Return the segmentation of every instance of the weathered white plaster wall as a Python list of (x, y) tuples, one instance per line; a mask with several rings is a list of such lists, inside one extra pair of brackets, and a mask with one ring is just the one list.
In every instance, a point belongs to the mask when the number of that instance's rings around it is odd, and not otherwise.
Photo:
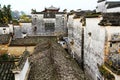
[(20, 74), (15, 74), (15, 80), (20, 80)]
[(70, 43), (71, 39), (73, 39), (73, 19), (74, 15), (69, 15), (68, 20), (67, 26), (68, 28), (68, 40)]
[(120, 7), (116, 7), (107, 9), (108, 4), (105, 3), (108, 1), (101, 1), (103, 2), (99, 2), (97, 5), (96, 12), (111, 13), (120, 12)]
[(0, 34), (9, 34), (10, 30), (9, 32), (9, 27), (0, 27)]
[(64, 22), (65, 22), (64, 19), (64, 15), (62, 14), (56, 14), (56, 20), (55, 33), (63, 33), (64, 31), (64, 25), (65, 27)]
[(32, 24), (30, 23), (20, 23), (20, 24), (22, 28), (22, 32), (26, 32), (26, 34), (32, 34)]
[(25, 80), (27, 76), (27, 73), (30, 67), (29, 65), (28, 58), (25, 63), (23, 68), (21, 68), (23, 69), (18, 72), (20, 73), (15, 73), (15, 80)]
[(106, 1), (101, 1), (103, 2), (99, 2), (97, 5), (96, 13), (97, 12), (106, 12), (106, 6), (105, 5)]
[(29, 65), (28, 59), (27, 59), (22, 70), (20, 74), (20, 80), (25, 80), (25, 78), (30, 66)]
[[(84, 33), (84, 38), (85, 36), (84, 41), (84, 59), (85, 63), (84, 61), (85, 67), (85, 71), (91, 76), (93, 80), (97, 80), (97, 77), (101, 78), (101, 76), (98, 69), (97, 64), (101, 65), (104, 61), (104, 52), (105, 36), (105, 31), (104, 27), (101, 27), (97, 24), (100, 22), (100, 18), (86, 18), (86, 25)], [(88, 34), (91, 33), (91, 36)]]
[(13, 33), (13, 24), (8, 24), (9, 26), (9, 32)]
[(79, 18), (77, 18), (73, 20), (73, 37), (74, 45), (71, 46), (72, 51), (75, 58), (79, 61), (81, 61), (81, 45), (82, 31), (82, 25), (80, 21), (82, 19)]
[(120, 7), (114, 7), (116, 8), (111, 8), (107, 9), (107, 13), (111, 13), (120, 12)]
[(22, 38), (22, 27), (18, 26), (20, 25), (15, 25), (14, 27), (14, 31), (13, 31), (14, 33), (14, 37), (17, 38)]
[(111, 36), (114, 34), (120, 33), (120, 26), (106, 26), (105, 29), (107, 33), (108, 37), (108, 41), (111, 40)]
[[(65, 31), (67, 27), (66, 28), (67, 21), (66, 17), (68, 16), (64, 14), (56, 14), (56, 18), (46, 18), (42, 17), (45, 15), (43, 14), (33, 14), (32, 17), (32, 25), (33, 29), (35, 27), (37, 27), (37, 29), (36, 33), (42, 35), (58, 35), (66, 33)], [(53, 32), (49, 32), (45, 31), (45, 23), (54, 23), (55, 25), (55, 31)], [(36, 17), (36, 21), (35, 19)]]

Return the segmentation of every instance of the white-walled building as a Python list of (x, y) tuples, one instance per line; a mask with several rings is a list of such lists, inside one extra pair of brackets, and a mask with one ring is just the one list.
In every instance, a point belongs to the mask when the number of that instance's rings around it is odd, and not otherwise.
[(28, 51), (24, 51), (19, 61), (20, 62), (15, 62), (16, 64), (14, 65), (16, 65), (14, 69), (12, 71), (14, 74), (14, 78), (15, 76), (14, 80), (27, 80), (27, 79), (29, 72), (30, 68), (30, 64), (28, 60), (29, 54), (29, 52)]
[(96, 12), (106, 12), (106, 4), (105, 6), (106, 0), (98, 0), (96, 10)]
[[(118, 65), (114, 60), (117, 60), (119, 64), (118, 58), (114, 57), (113, 59), (113, 56), (116, 56), (120, 54), (115, 55), (117, 50), (119, 54), (120, 49), (119, 46), (119, 40), (118, 38), (115, 44), (113, 40), (110, 40), (115, 38), (115, 35), (113, 38), (113, 35), (118, 34), (120, 34), (120, 21), (119, 23), (120, 18), (118, 17), (119, 13), (106, 13), (102, 15), (97, 13), (93, 13), (92, 15), (84, 15), (85, 19), (85, 21), (83, 17), (84, 16), (80, 16), (75, 18), (76, 14), (75, 12), (74, 14), (70, 14), (68, 18), (68, 37), (69, 51), (72, 56), (80, 63), (84, 60), (84, 65), (83, 63), (85, 73), (91, 77), (91, 80), (103, 80), (107, 78), (103, 76), (106, 75), (108, 79), (108, 75), (113, 77), (115, 80), (119, 80), (120, 79), (118, 74), (113, 72), (114, 73), (109, 72), (112, 71), (105, 66), (105, 70), (106, 69), (110, 70), (107, 72), (111, 74), (101, 74), (99, 67), (100, 66), (106, 65), (106, 61), (109, 65), (110, 63), (107, 61), (111, 61), (111, 57), (113, 61), (113, 64), (117, 64)], [(112, 57), (111, 55), (111, 52), (114, 52), (115, 54), (114, 53)], [(84, 51), (82, 53), (82, 47)], [(84, 32), (82, 31), (84, 28)], [(118, 67), (117, 70), (119, 69)], [(112, 44), (112, 48), (111, 46)]]
[(109, 13), (111, 13), (120, 12), (120, 1), (112, 1), (102, 0), (98, 0), (98, 3), (96, 8), (96, 12)]
[(32, 35), (32, 23), (30, 22), (22, 22), (20, 23), (22, 34), (22, 38), (24, 38), (24, 37)]
[[(100, 65), (104, 63), (104, 46), (105, 36), (105, 32), (104, 28), (102, 28), (97, 24), (100, 22), (101, 18), (94, 16), (88, 16), (91, 18), (86, 18), (85, 20), (84, 16), (85, 18), (85, 13), (79, 12), (75, 12), (71, 14), (69, 14), (68, 19), (68, 45), (69, 49), (68, 49), (73, 58), (75, 58), (78, 62), (80, 65), (84, 67), (85, 71), (88, 75), (92, 77), (91, 79), (93, 80), (97, 80), (97, 77), (101, 77), (101, 76), (98, 69), (97, 65), (99, 64)], [(83, 52), (82, 50), (83, 48)]]
[[(119, 21), (120, 19), (118, 15), (120, 15), (119, 13), (106, 13), (101, 16), (99, 16), (95, 18), (86, 18), (86, 25), (84, 29), (84, 66), (86, 73), (90, 75), (93, 80), (103, 80), (111, 76), (112, 77), (116, 80), (119, 80), (120, 78), (119, 73), (114, 71), (113, 69), (113, 66), (110, 70), (111, 65), (119, 65), (119, 60), (118, 62), (119, 57), (115, 57), (113, 59), (113, 56), (117, 56), (117, 55), (119, 56), (119, 39), (117, 39), (117, 41), (110, 40), (116, 38), (116, 37), (112, 35), (116, 34), (120, 34), (120, 25)], [(99, 66), (103, 66), (106, 71), (108, 71), (108, 74), (101, 74), (102, 72), (99, 68)], [(118, 67), (114, 67), (118, 72), (119, 68)], [(109, 66), (106, 66), (106, 62), (107, 64)], [(104, 76), (107, 75), (107, 77)], [(116, 50), (117, 48), (117, 52)], [(117, 59), (117, 63), (116, 61)], [(111, 62), (112, 60), (112, 64)]]
[(50, 36), (54, 35), (53, 36), (57, 35), (57, 36), (66, 34), (67, 24), (67, 14), (64, 12), (59, 12), (59, 8), (56, 8), (52, 6), (51, 7), (45, 8), (45, 10), (41, 12), (32, 12), (32, 26), (33, 34), (37, 35), (41, 35), (44, 36), (45, 35)]
[(20, 22), (19, 25), (13, 25), (13, 28), (14, 38), (23, 38), (29, 35), (29, 36), (32, 35), (32, 24), (29, 22)]
[(13, 33), (13, 25), (11, 24), (6, 25), (8, 26), (4, 26), (2, 27), (1, 25), (0, 30), (0, 34), (6, 34)]
[(90, 75), (92, 80), (100, 80), (98, 79), (102, 80), (102, 78), (98, 68), (98, 65), (102, 65), (104, 62), (104, 51), (105, 37), (106, 33), (105, 35), (105, 31), (104, 27), (99, 26), (98, 23), (100, 22), (101, 18), (97, 17), (93, 17), (95, 18), (86, 18), (86, 25), (84, 29), (84, 64), (85, 72), (89, 75)]
[(9, 34), (10, 32), (8, 25), (7, 27), (0, 27), (0, 34)]
[(68, 24), (67, 22), (68, 30), (68, 50), (74, 59), (75, 57), (76, 61), (77, 59), (80, 64), (81, 62), (81, 45), (82, 31), (82, 23), (81, 22), (82, 18), (81, 15), (82, 17), (82, 12), (75, 12), (73, 13), (69, 13), (68, 16)]
[(25, 50), (22, 55), (21, 57), (16, 57), (13, 61), (13, 59), (12, 55), (9, 54), (5, 56), (9, 56), (9, 60), (1, 60), (0, 65), (0, 80), (27, 80), (28, 75), (30, 68), (30, 64), (28, 60), (29, 54), (30, 53), (26, 50)]

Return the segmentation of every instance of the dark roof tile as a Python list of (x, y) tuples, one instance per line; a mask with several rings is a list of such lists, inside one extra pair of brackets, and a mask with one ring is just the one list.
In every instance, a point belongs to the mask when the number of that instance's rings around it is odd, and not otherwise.
[(97, 2), (99, 2), (97, 3), (101, 2), (106, 0), (98, 0)]
[(20, 58), (20, 59), (17, 66), (22, 70), (24, 66), (26, 61), (30, 54), (29, 55), (29, 51), (25, 50)]
[(108, 5), (107, 8), (107, 9), (116, 7), (120, 7), (120, 1), (110, 1), (112, 2), (109, 1), (105, 3)]
[[(33, 12), (35, 13), (31, 13), (34, 14), (44, 14), (48, 12)], [(54, 12), (52, 13), (59, 14), (65, 14), (65, 12)]]
[(104, 26), (120, 26), (120, 13), (104, 13), (103, 16), (103, 18), (99, 24), (99, 25)]
[(14, 75), (11, 70), (12, 69), (14, 68), (14, 62), (11, 62), (7, 61), (9, 62), (6, 61), (4, 62), (0, 62), (0, 80), (15, 80), (14, 77)]

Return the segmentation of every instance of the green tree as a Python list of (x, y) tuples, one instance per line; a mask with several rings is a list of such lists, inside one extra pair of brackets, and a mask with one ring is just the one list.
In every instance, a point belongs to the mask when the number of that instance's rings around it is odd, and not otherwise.
[(3, 22), (2, 21), (3, 16), (2, 13), (2, 9), (0, 4), (0, 26)]
[(11, 10), (11, 5), (8, 5), (7, 8), (7, 13), (9, 24), (12, 19)]
[(20, 22), (30, 22), (32, 20), (26, 15), (24, 14), (20, 16)]
[(36, 13), (36, 10), (35, 9), (31, 9), (31, 13)]
[(8, 22), (7, 9), (6, 5), (4, 5), (2, 9), (3, 16), (3, 20), (2, 18), (4, 24), (7, 24)]
[(9, 58), (8, 54), (6, 52), (4, 55), (3, 53), (0, 57), (0, 60), (3, 61), (10, 59)]
[(10, 22), (12, 19), (11, 12), (11, 8), (10, 7), (12, 6), (8, 5), (6, 6), (5, 4), (2, 9), (1, 5), (0, 4), (0, 26), (7, 25), (9, 22), (10, 24)]

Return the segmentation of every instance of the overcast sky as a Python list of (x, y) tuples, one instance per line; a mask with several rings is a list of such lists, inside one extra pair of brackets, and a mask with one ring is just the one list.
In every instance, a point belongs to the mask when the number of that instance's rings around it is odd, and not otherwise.
[(52, 5), (56, 7), (59, 7), (61, 11), (66, 8), (68, 10), (73, 10), (71, 9), (76, 10), (77, 9), (88, 10), (92, 10), (96, 8), (97, 4), (97, 0), (0, 0), (0, 3), (3, 7), (4, 3), (6, 5), (10, 4), (12, 9), (13, 10), (24, 11), (28, 13), (30, 13), (32, 8), (38, 10), (36, 11), (40, 11), (44, 10), (45, 7), (48, 7)]

